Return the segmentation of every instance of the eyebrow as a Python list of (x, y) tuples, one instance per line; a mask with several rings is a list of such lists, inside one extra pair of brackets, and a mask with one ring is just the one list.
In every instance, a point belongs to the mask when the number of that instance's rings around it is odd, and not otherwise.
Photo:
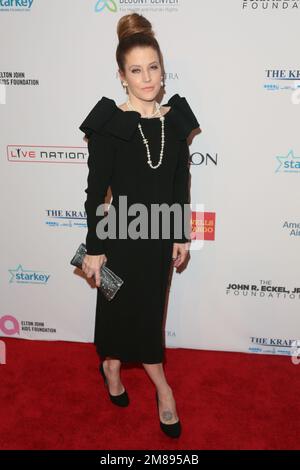
[[(132, 64), (134, 65), (129, 66), (131, 67), (135, 67), (133, 66), (138, 67), (141, 65)], [(154, 62), (149, 63), (149, 65), (156, 63), (158, 63), (158, 61), (154, 61)]]

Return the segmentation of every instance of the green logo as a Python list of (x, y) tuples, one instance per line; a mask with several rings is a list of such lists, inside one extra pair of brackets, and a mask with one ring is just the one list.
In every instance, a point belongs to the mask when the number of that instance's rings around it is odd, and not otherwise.
[(95, 6), (95, 12), (100, 12), (104, 10), (106, 7), (109, 11), (113, 12), (117, 12), (117, 8), (116, 3), (114, 0), (98, 0)]

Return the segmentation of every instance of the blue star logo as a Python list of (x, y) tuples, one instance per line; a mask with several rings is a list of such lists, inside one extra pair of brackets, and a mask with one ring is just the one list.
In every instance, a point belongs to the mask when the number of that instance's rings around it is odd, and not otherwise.
[(11, 269), (7, 270), (11, 273), (11, 278), (9, 279), (9, 283), (15, 282), (20, 283), (24, 283), (45, 284), (48, 282), (50, 275), (34, 270), (24, 270), (21, 264), (19, 264), (16, 269)]
[(276, 156), (276, 158), (279, 162), (279, 166), (276, 168), (275, 172), (278, 172), (282, 171), (287, 172), (299, 172), (300, 170), (300, 157), (296, 157), (294, 154), (293, 150), (289, 150), (289, 151), (286, 156)]

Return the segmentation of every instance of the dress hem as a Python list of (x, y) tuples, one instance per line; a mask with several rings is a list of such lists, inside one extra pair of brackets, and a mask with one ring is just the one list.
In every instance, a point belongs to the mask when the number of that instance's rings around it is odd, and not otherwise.
[(104, 361), (107, 356), (108, 356), (113, 359), (117, 359), (123, 362), (143, 363), (144, 364), (159, 364), (164, 362), (164, 354), (159, 358), (155, 360), (144, 360), (140, 357), (124, 356), (122, 354), (105, 352), (100, 351), (96, 344), (95, 344), (97, 352), (102, 362), (103, 361)]

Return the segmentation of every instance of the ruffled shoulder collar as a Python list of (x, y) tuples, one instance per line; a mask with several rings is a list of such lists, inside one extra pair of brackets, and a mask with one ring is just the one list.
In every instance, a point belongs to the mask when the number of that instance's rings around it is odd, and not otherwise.
[[(141, 117), (140, 113), (136, 111), (124, 111), (119, 108), (113, 99), (103, 96), (92, 109), (79, 127), (85, 134), (88, 139), (93, 132), (101, 133), (108, 132), (113, 135), (129, 141), (135, 132)], [(172, 124), (175, 128), (177, 136), (181, 140), (186, 139), (192, 130), (199, 127), (199, 123), (185, 97), (182, 97), (178, 94), (174, 94), (164, 106), (169, 106), (172, 108), (164, 115)]]

